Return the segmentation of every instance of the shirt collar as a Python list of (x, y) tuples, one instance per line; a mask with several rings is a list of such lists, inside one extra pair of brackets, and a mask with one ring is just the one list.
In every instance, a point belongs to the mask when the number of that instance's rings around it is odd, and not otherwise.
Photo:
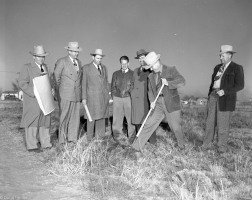
[(231, 62), (230, 60), (226, 65), (225, 63), (225, 68), (227, 68)]
[(127, 68), (126, 70), (122, 70), (123, 73), (127, 73), (129, 69)]
[[(74, 60), (70, 55), (69, 57), (73, 64), (73, 60)], [(76, 60), (76, 59), (75, 58), (75, 60)]]
[(94, 66), (98, 69), (98, 65), (97, 64), (93, 62)]
[(44, 64), (39, 65), (41, 64), (39, 64), (35, 62), (35, 63), (39, 68), (39, 70), (41, 65), (42, 65), (43, 67)]

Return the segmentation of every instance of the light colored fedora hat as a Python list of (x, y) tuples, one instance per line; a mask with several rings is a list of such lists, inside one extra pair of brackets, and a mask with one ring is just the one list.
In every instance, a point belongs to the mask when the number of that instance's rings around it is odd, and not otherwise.
[(102, 51), (102, 49), (97, 49), (93, 52), (95, 53), (90, 53), (90, 55), (95, 56), (95, 55), (99, 55), (104, 57), (105, 56)]
[(144, 59), (144, 61), (146, 64), (147, 65), (143, 67), (146, 69), (149, 69), (151, 67), (159, 60), (161, 55), (159, 54), (154, 53), (156, 52), (151, 52), (149, 53), (148, 53)]
[(138, 58), (144, 55), (145, 56), (150, 52), (147, 52), (143, 49), (141, 49), (136, 52), (137, 56), (136, 55), (135, 59), (140, 59)]
[(232, 53), (233, 54), (237, 52), (233, 51), (233, 47), (230, 45), (221, 45), (220, 54), (219, 52), (220, 55), (224, 53)]
[(78, 42), (69, 42), (67, 47), (64, 48), (71, 51), (82, 51), (82, 50), (81, 46), (80, 48)]
[(29, 53), (34, 56), (46, 56), (50, 54), (46, 52), (45, 51), (42, 45), (37, 45), (39, 46), (34, 46), (33, 52), (30, 51)]

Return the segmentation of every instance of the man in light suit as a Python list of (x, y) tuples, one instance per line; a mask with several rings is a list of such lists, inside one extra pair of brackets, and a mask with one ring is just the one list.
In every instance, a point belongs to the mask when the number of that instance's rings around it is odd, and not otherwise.
[[(171, 129), (174, 133), (177, 139), (178, 147), (184, 148), (185, 142), (181, 127), (181, 116), (180, 118), (181, 110), (180, 99), (177, 88), (185, 85), (185, 80), (183, 76), (178, 72), (175, 66), (167, 66), (161, 63), (160, 58), (160, 54), (156, 54), (155, 52), (149, 52), (144, 59), (145, 64), (146, 62), (145, 70), (150, 68), (153, 72), (148, 77), (148, 96), (151, 103), (151, 107), (153, 111), (149, 118), (147, 120), (143, 128), (138, 137), (135, 141), (132, 146), (136, 151), (142, 150), (145, 144), (164, 118), (165, 117)], [(165, 85), (156, 103), (154, 101), (163, 83)]]
[(41, 45), (37, 45), (39, 46), (34, 46), (34, 51), (29, 53), (33, 56), (34, 62), (26, 64), (22, 67), (18, 80), (18, 85), (23, 92), (23, 113), (20, 126), (25, 128), (25, 138), (26, 144), (28, 151), (42, 152), (38, 147), (37, 143), (40, 142), (42, 148), (50, 148), (52, 145), (50, 141), (50, 128), (51, 118), (50, 114), (45, 116), (40, 108), (34, 93), (33, 79), (42, 75), (48, 74), (49, 72), (47, 66), (44, 62), (45, 62), (45, 58), (48, 54)]
[(89, 121), (85, 111), (84, 117), (87, 119), (87, 140), (90, 142), (94, 137), (101, 138), (105, 135), (105, 120), (109, 115), (109, 88), (107, 67), (102, 64), (102, 60), (105, 55), (103, 54), (102, 49), (96, 49), (93, 53), (89, 54), (92, 56), (92, 62), (83, 66), (82, 90), (82, 101), (83, 105), (88, 107), (92, 121)]
[(233, 54), (235, 53), (231, 45), (222, 45), (219, 55), (220, 55), (221, 64), (215, 65), (214, 71), (212, 75), (211, 82), (208, 95), (208, 114), (206, 122), (206, 131), (205, 136), (203, 142), (203, 150), (211, 148), (212, 142), (214, 138), (214, 134), (217, 126), (218, 138), (218, 151), (221, 153), (228, 151), (227, 144), (229, 133), (229, 128), (230, 122), (231, 112), (235, 110), (237, 96), (237, 92), (244, 88), (244, 75), (242, 66), (232, 61)]
[(55, 65), (54, 75), (57, 87), (59, 94), (60, 120), (59, 131), (59, 143), (65, 143), (66, 141), (76, 143), (77, 141), (79, 131), (80, 119), (81, 90), (82, 68), (81, 63), (78, 59), (78, 53), (83, 50), (79, 46), (78, 42), (69, 42), (68, 46), (64, 48), (68, 51), (68, 55), (58, 60)]

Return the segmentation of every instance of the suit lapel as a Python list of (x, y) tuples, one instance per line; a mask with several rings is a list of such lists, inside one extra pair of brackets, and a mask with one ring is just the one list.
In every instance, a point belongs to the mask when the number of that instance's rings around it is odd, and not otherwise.
[(227, 75), (230, 74), (230, 73), (233, 69), (234, 64), (231, 60), (231, 62), (225, 71), (221, 79), (222, 80), (224, 80)]
[(79, 74), (77, 72), (74, 65), (69, 56), (68, 57), (68, 65), (69, 69), (75, 76), (77, 78)]

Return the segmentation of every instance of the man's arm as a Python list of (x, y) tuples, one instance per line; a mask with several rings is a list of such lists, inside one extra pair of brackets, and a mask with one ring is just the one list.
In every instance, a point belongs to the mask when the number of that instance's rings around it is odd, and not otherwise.
[(224, 94), (226, 95), (235, 93), (243, 89), (244, 87), (244, 74), (243, 67), (241, 65), (237, 65), (237, 66), (234, 71), (234, 82), (232, 87), (227, 89), (224, 88), (223, 91), (224, 89)]
[(61, 59), (57, 61), (55, 65), (54, 74), (56, 85), (59, 86), (60, 84), (62, 73), (62, 72), (64, 68), (64, 64), (62, 60)]
[(22, 91), (31, 97), (35, 98), (34, 91), (33, 84), (34, 83), (30, 84), (30, 81), (32, 81), (30, 78), (28, 69), (28, 65), (24, 65), (21, 70), (19, 76), (18, 81), (18, 85)]
[(83, 66), (82, 82), (82, 102), (85, 106), (87, 103), (87, 67), (85, 66)]
[[(174, 89), (179, 88), (185, 85), (185, 80), (183, 76), (178, 72), (175, 66), (173, 66), (171, 70), (172, 76), (172, 80), (165, 79), (167, 80), (169, 89)], [(162, 75), (161, 78), (163, 78)], [(165, 76), (164, 78), (166, 78)]]
[(112, 76), (111, 87), (111, 94), (112, 100), (116, 92), (116, 72), (114, 72)]

